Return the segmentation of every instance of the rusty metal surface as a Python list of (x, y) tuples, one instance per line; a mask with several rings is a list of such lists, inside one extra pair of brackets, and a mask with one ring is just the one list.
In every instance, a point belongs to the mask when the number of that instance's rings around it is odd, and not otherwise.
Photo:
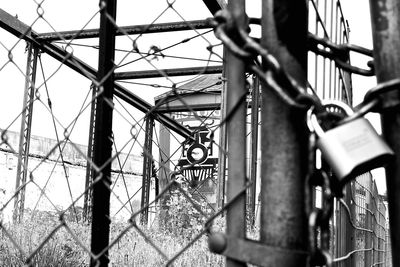
[[(158, 33), (176, 31), (180, 31), (196, 29), (208, 29), (211, 27), (207, 20), (194, 20), (196, 21), (179, 22), (175, 22), (163, 23), (147, 25), (138, 25), (119, 27), (116, 31), (116, 36), (120, 36), (124, 35), (129, 34), (133, 35), (147, 33), (145, 34), (154, 33)], [(46, 41), (50, 42), (60, 40), (78, 39), (97, 38), (99, 37), (99, 29), (84, 29), (86, 30), (66, 31), (57, 32), (39, 33), (37, 34), (36, 38), (41, 41)]]
[[(397, 0), (380, 0), (378, 1), (370, 1), (370, 7), (373, 37), (374, 55), (374, 65), (378, 83), (384, 82), (399, 77), (400, 73), (400, 30), (400, 6)], [(389, 210), (390, 228), (392, 251), (396, 252), (400, 251), (400, 196), (398, 193), (400, 190), (400, 157), (397, 156), (395, 161), (386, 167), (386, 180)], [(385, 94), (383, 101), (385, 108), (381, 116), (382, 120), (382, 129), (383, 135), (389, 145), (398, 156), (400, 152), (400, 92), (399, 90)], [(393, 266), (400, 266), (400, 253), (393, 253), (392, 258)]]
[[(226, 108), (228, 114), (232, 113), (232, 117), (228, 122), (226, 128), (227, 132), (228, 156), (229, 165), (228, 174), (228, 178), (226, 186), (226, 192), (227, 202), (231, 201), (245, 186), (246, 180), (246, 103), (242, 98), (247, 94), (245, 82), (245, 65), (243, 61), (228, 51), (225, 56), (227, 67), (226, 75), (227, 81), (227, 104)], [(226, 216), (227, 230), (227, 234), (240, 238), (244, 238), (246, 231), (246, 199), (243, 193), (227, 212)], [(228, 7), (237, 21), (238, 25), (242, 26), (245, 25), (245, 0), (237, 1), (230, 1)], [(247, 266), (244, 261), (227, 258), (226, 263), (226, 267), (232, 267)]]
[(94, 168), (92, 179), (93, 183), (92, 198), (93, 202), (92, 209), (91, 240), (91, 251), (96, 258), (91, 258), (90, 266), (94, 266), (107, 267), (109, 262), (109, 253), (108, 249), (110, 236), (110, 199), (111, 191), (110, 187), (111, 183), (111, 163), (109, 160), (112, 156), (113, 141), (112, 136), (113, 114), (114, 108), (108, 103), (113, 103), (114, 91), (114, 71), (115, 49), (115, 27), (113, 23), (116, 19), (117, 0), (106, 0), (101, 2), (102, 7), (100, 23), (99, 46), (99, 56), (96, 88), (98, 87), (94, 130), (93, 164), (102, 168)]
[[(308, 133), (306, 129), (302, 113), (284, 104), (269, 88), (264, 85), (262, 100), (262, 138), (261, 149), (262, 157), (261, 204), (261, 241), (266, 245), (279, 247), (285, 249), (306, 250), (308, 245), (307, 218), (305, 211), (304, 190), (304, 183), (307, 170), (308, 146)], [(307, 65), (306, 58), (306, 41), (307, 29), (303, 26), (307, 25), (307, 18), (306, 3), (302, 1), (263, 1), (262, 30), (261, 44), (276, 56), (281, 65), (302, 85), (306, 84), (305, 74)], [(292, 258), (289, 254), (282, 262), (282, 266), (292, 266)], [(306, 266), (307, 256), (303, 256), (297, 259), (298, 266)], [(297, 32), (295, 41), (288, 36), (289, 32)], [(279, 15), (287, 14), (287, 25), (283, 25), (284, 21)], [(276, 31), (285, 30), (291, 24), (291, 29), (285, 33)], [(284, 46), (297, 48), (288, 50)], [(280, 9), (282, 13), (274, 14)], [(295, 55), (290, 52), (297, 51)]]
[(292, 267), (299, 266), (298, 263), (302, 261), (304, 257), (308, 255), (308, 251), (300, 251), (283, 249), (278, 247), (265, 245), (257, 241), (247, 239), (237, 238), (230, 236), (220, 236), (218, 235), (214, 238), (218, 239), (218, 246), (214, 247), (223, 251), (217, 251), (215, 252), (220, 253), (229, 258), (235, 259), (259, 266), (266, 267), (287, 266)]

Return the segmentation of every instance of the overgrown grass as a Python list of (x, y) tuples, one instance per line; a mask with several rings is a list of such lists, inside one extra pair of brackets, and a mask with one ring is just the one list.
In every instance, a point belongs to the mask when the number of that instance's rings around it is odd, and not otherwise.
[[(63, 226), (38, 250), (45, 239), (60, 223), (56, 220), (49, 219), (45, 221), (32, 218), (28, 218), (21, 223), (7, 226), (6, 230), (24, 253), (19, 250), (7, 236), (3, 229), (0, 234), (0, 266), (14, 267), (26, 266), (29, 255), (34, 254), (30, 262), (32, 266), (44, 267), (49, 266), (73, 267), (89, 266), (89, 255)], [(163, 266), (167, 261), (132, 227), (128, 232), (121, 237), (109, 251), (110, 266)], [(223, 257), (210, 253), (207, 244), (207, 237), (203, 236), (187, 250), (174, 262), (174, 266), (221, 266), (223, 262)], [(152, 241), (170, 258), (183, 248), (189, 241), (190, 237), (177, 235), (172, 231), (163, 229), (157, 225), (149, 228), (141, 228)], [(90, 226), (86, 224), (68, 222), (67, 227), (74, 232), (75, 237), (90, 251)], [(118, 235), (129, 225), (125, 223), (112, 223), (111, 228), (111, 240), (115, 240)]]
[[(9, 225), (0, 230), (0, 266), (15, 267), (24, 266), (28, 263), (32, 266), (45, 267), (49, 266), (74, 267), (89, 266), (90, 256), (90, 224), (72, 222), (75, 216), (66, 216), (67, 224), (61, 224), (56, 214), (51, 214), (47, 212), (37, 212), (33, 214), (29, 214), (22, 223)], [(189, 201), (184, 195), (174, 193), (168, 196), (156, 216), (157, 220), (150, 226), (139, 226), (148, 238), (170, 259), (180, 251), (202, 231), (206, 219), (202, 213), (208, 213), (206, 205), (193, 199)], [(110, 267), (129, 266), (137, 267), (142, 266), (158, 267), (165, 265), (166, 259), (128, 222), (111, 221), (110, 240), (113, 244), (109, 250)], [(207, 237), (203, 235), (180, 255), (174, 262), (173, 266), (223, 266), (224, 257), (209, 252), (207, 241)], [(224, 218), (217, 218), (214, 222), (214, 230), (224, 231)], [(247, 233), (250, 239), (258, 239), (257, 232), (253, 229)], [(13, 242), (7, 237), (11, 234)], [(196, 208), (192, 202), (196, 202)], [(14, 243), (18, 244), (19, 249)]]
[[(34, 218), (29, 218), (19, 224), (7, 225), (6, 230), (2, 229), (1, 233), (0, 248), (0, 266), (8, 266), (13, 267), (29, 265), (34, 266), (59, 266), (63, 267), (82, 266), (87, 266), (87, 255), (71, 237), (67, 231), (63, 228), (59, 229), (52, 237), (45, 242), (45, 238), (49, 235), (51, 230), (55, 229), (58, 223), (52, 220), (38, 220)], [(85, 227), (73, 223), (69, 226), (75, 230), (78, 236), (84, 237)], [(6, 235), (5, 231), (12, 236), (13, 241)], [(13, 243), (14, 241), (18, 247)]]

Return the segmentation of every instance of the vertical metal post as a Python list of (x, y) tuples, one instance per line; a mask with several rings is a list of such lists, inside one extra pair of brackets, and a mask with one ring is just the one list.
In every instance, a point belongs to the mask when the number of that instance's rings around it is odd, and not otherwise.
[[(349, 236), (351, 232), (350, 226), (350, 218), (345, 207), (341, 204), (338, 202), (339, 206), (338, 229), (338, 254), (337, 256), (341, 257), (349, 252), (351, 247), (351, 240)], [(343, 261), (342, 261), (337, 264), (338, 267), (347, 267), (351, 266), (349, 258)], [(349, 184), (345, 188), (345, 195), (343, 200), (344, 200), (347, 205), (349, 205), (349, 193), (348, 188)]]
[[(227, 79), (227, 107), (226, 105), (227, 114), (232, 114), (231, 119), (227, 122), (228, 162), (229, 166), (228, 173), (228, 178), (226, 187), (227, 203), (236, 196), (245, 187), (246, 179), (246, 103), (243, 99), (243, 96), (246, 95), (245, 74), (245, 66), (243, 61), (227, 50), (225, 59)], [(227, 234), (239, 238), (244, 238), (246, 229), (246, 206), (246, 199), (243, 193), (239, 198), (227, 211), (226, 217), (227, 223)], [(228, 6), (228, 10), (230, 11), (239, 27), (245, 27), (245, 0), (239, 0), (235, 1), (229, 1)], [(226, 267), (232, 267), (247, 266), (246, 263), (227, 258), (226, 263)]]
[[(352, 216), (349, 219), (349, 223), (356, 221), (357, 215), (357, 211), (356, 200), (357, 202), (356, 196), (355, 183), (351, 181), (350, 186), (351, 190), (351, 194), (353, 194), (350, 198), (350, 208)], [(351, 246), (351, 250), (356, 250), (358, 245), (357, 244), (357, 234), (358, 230), (353, 227), (353, 225), (351, 225)], [(351, 260), (351, 266), (357, 266), (357, 262), (359, 261), (360, 255), (359, 253), (356, 253), (352, 255)]]
[[(369, 232), (365, 231), (365, 248), (368, 249), (368, 250), (366, 250), (364, 255), (365, 261), (365, 267), (370, 267), (372, 264), (371, 260), (373, 252), (372, 250), (369, 250), (370, 249), (372, 248), (372, 234)], [(372, 221), (372, 214), (370, 213), (371, 207), (371, 206), (368, 202), (366, 205), (366, 224), (365, 228), (369, 230), (372, 229), (372, 225), (371, 227)]]
[[(218, 179), (216, 196), (216, 200), (217, 208), (220, 209), (224, 206), (225, 196), (226, 167), (227, 157), (226, 153), (227, 143), (227, 132), (226, 125), (222, 124), (220, 128), (219, 146), (218, 161)], [(227, 65), (225, 62), (222, 74), (223, 84), (221, 91), (221, 122), (226, 118), (227, 85), (226, 79), (226, 73)], [(223, 56), (226, 60), (226, 49), (224, 49), (224, 53)]]
[(250, 187), (249, 202), (249, 210), (250, 214), (251, 222), (254, 226), (255, 220), (256, 200), (257, 166), (258, 146), (259, 112), (259, 94), (260, 96), (259, 87), (259, 79), (253, 76), (252, 100), (251, 125), (251, 152), (250, 181), (254, 184)]
[[(342, 217), (344, 229), (342, 238), (345, 242), (345, 244), (342, 255), (346, 255), (349, 251), (353, 251), (354, 247), (353, 246), (353, 241), (354, 229), (352, 224), (351, 223), (352, 218), (354, 218), (353, 206), (355, 206), (351, 204), (352, 195), (351, 197), (352, 192), (351, 188), (352, 184), (350, 183), (346, 185), (345, 189), (345, 193), (344, 200), (347, 205), (349, 208), (349, 214), (344, 208), (343, 211), (343, 217)], [(348, 267), (352, 267), (355, 255), (356, 254), (353, 254), (345, 261), (343, 266)]]
[[(91, 245), (91, 252), (98, 257), (98, 261), (91, 258), (91, 266), (97, 266), (104, 267), (108, 266), (109, 261), (108, 252), (110, 224), (110, 196), (111, 174), (111, 162), (106, 163), (112, 155), (112, 128), (114, 81), (114, 66), (115, 44), (115, 26), (109, 17), (115, 21), (116, 17), (116, 0), (100, 0), (100, 6), (101, 10), (99, 40), (99, 57), (97, 79), (99, 83), (95, 124), (93, 162), (98, 168), (102, 167), (100, 171), (95, 170), (93, 173), (93, 181), (101, 179), (94, 184), (93, 189), (92, 222)], [(106, 251), (100, 255), (103, 250)]]
[[(92, 85), (92, 96), (91, 109), (89, 127), (89, 135), (88, 142), (87, 157), (89, 160), (93, 160), (93, 145), (95, 129), (95, 120), (97, 104), (96, 91), (96, 87)], [(91, 221), (91, 214), (92, 194), (92, 190), (90, 189), (85, 191), (84, 198), (83, 213), (83, 217), (84, 221)], [(88, 160), (86, 170), (85, 188), (89, 187), (93, 181), (92, 180), (93, 173), (92, 170), (92, 165), (91, 167)]]
[[(370, 0), (370, 7), (373, 37), (374, 55), (374, 65), (378, 83), (387, 81), (391, 79), (398, 78), (400, 75), (400, 5), (397, 0)], [(396, 252), (400, 251), (400, 193), (400, 155), (400, 94), (398, 90), (386, 95), (383, 100), (385, 106), (385, 110), (381, 115), (383, 136), (397, 155), (396, 160), (386, 167), (386, 177), (388, 201), (390, 230), (391, 238), (392, 251)], [(392, 258), (393, 266), (400, 266), (400, 253), (393, 253)]]
[[(345, 247), (344, 245), (345, 239), (343, 236), (343, 232), (345, 228), (343, 224), (343, 220), (342, 218), (344, 215), (344, 209), (339, 202), (340, 201), (336, 201), (337, 212), (336, 221), (337, 228), (336, 241), (336, 257), (342, 257), (346, 252), (344, 251)], [(343, 261), (337, 263), (336, 267), (343, 267), (344, 264)]]
[[(141, 204), (141, 208), (144, 208), (149, 203), (150, 189), (150, 185), (152, 173), (152, 143), (154, 124), (154, 118), (150, 115), (146, 117), (145, 140), (143, 150), (143, 168), (142, 187)], [(141, 223), (147, 226), (148, 220), (148, 207), (142, 211), (141, 216)]]
[[(373, 246), (371, 261), (373, 266), (376, 262), (376, 240), (377, 240), (375, 235), (376, 231), (376, 207), (375, 200), (375, 196), (373, 193), (373, 198), (371, 211), (372, 211), (371, 230), (373, 231), (372, 236), (372, 248)], [(373, 186), (372, 189), (373, 191)]]
[(168, 128), (166, 127), (162, 124), (160, 124), (159, 137), (160, 135), (159, 146), (159, 155), (161, 166), (160, 165), (159, 178), (159, 184), (160, 190), (163, 190), (168, 182), (168, 178), (170, 171), (170, 138), (170, 134)]
[[(29, 151), (31, 134), (31, 129), (33, 113), (33, 105), (35, 94), (35, 87), (37, 63), (39, 53), (39, 49), (30, 44), (28, 48), (27, 64), (25, 78), (25, 87), (23, 103), (23, 107), (21, 115), (21, 122), (19, 146), (16, 180), (16, 192), (20, 186), (26, 183), (28, 172)], [(22, 187), (18, 194), (16, 196), (14, 201), (13, 222), (20, 222), (23, 216), (25, 200), (25, 187)]]
[(150, 177), (154, 177), (155, 185), (155, 196), (158, 196), (160, 191), (160, 187), (159, 180), (157, 173), (157, 168), (156, 170), (155, 161), (153, 157), (152, 162), (152, 176)]
[[(171, 171), (170, 170), (170, 141), (171, 137), (168, 128), (162, 124), (160, 124), (159, 137), (160, 135), (159, 146), (159, 158), (160, 162), (159, 179), (159, 187), (160, 191), (166, 188), (168, 181), (169, 176)], [(160, 224), (162, 224), (167, 220), (166, 214), (167, 206), (166, 208), (168, 197), (168, 192), (162, 196), (159, 202), (159, 209), (160, 207), (159, 218)]]
[[(262, 156), (261, 199), (261, 223), (260, 240), (265, 244), (289, 250), (308, 250), (308, 219), (306, 214), (304, 189), (307, 169), (309, 133), (306, 127), (305, 112), (289, 107), (275, 94), (263, 84), (262, 93), (262, 134), (261, 152)], [(282, 66), (300, 85), (306, 87), (307, 53), (306, 40), (308, 25), (308, 12), (307, 1), (287, 0), (270, 0), (262, 2), (262, 16), (261, 20), (262, 30), (261, 44), (269, 50), (278, 60)], [(286, 264), (282, 266), (306, 266), (307, 258), (306, 254), (300, 261), (289, 253), (284, 260)]]

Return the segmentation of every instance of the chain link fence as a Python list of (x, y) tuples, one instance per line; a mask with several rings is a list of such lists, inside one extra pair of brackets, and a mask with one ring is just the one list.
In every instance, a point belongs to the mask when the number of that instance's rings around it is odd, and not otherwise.
[[(10, 266), (86, 266), (90, 263), (94, 266), (108, 262), (112, 266), (159, 266), (176, 262), (178, 266), (221, 264), (222, 258), (208, 252), (205, 235), (218, 214), (214, 190), (217, 182), (218, 153), (226, 153), (218, 145), (220, 122), (220, 97), (224, 81), (222, 77), (222, 50), (203, 14), (210, 14), (201, 0), (195, 7), (181, 1), (156, 1), (142, 5), (119, 3), (117, 17), (109, 10), (112, 1), (96, 3), (69, 3), (67, 8), (45, 1), (26, 1), (26, 13), (15, 15), (11, 12), (22, 6), (11, 4), (1, 12), (2, 39), (1, 75), (8, 101), (2, 108), (1, 134), (2, 174), (2, 222), (1, 263)], [(115, 52), (110, 69), (101, 69), (108, 52), (101, 47), (109, 45), (110, 34), (102, 39), (99, 22), (115, 30)], [(106, 215), (100, 223), (98, 217), (94, 218), (93, 194), (99, 188), (105, 188), (109, 195), (109, 204), (99, 208)], [(94, 254), (93, 231), (99, 224), (106, 224), (110, 233), (102, 233), (110, 242)], [(95, 157), (111, 144), (110, 157), (100, 164)], [(108, 109), (111, 115), (112, 129), (98, 118)], [(113, 76), (113, 94), (107, 96), (109, 76)], [(198, 7), (199, 15), (188, 11)], [(204, 98), (197, 103), (196, 95)], [(100, 143), (102, 137), (107, 143)]]
[[(149, 1), (137, 3), (107, 1), (93, 2), (71, 2), (64, 6), (54, 2), (26, 0), (22, 12), (20, 3), (7, 3), (0, 11), (0, 63), (1, 95), (6, 96), (0, 108), (1, 119), (0, 164), (1, 224), (0, 262), (6, 266), (171, 266), (222, 266), (226, 258), (208, 251), (207, 235), (225, 231), (225, 214), (246, 195), (245, 227), (247, 239), (259, 240), (259, 204), (259, 131), (260, 85), (256, 76), (247, 75), (245, 93), (227, 114), (225, 94), (227, 80), (223, 72), (224, 57), (221, 42), (214, 35), (212, 21), (205, 19), (214, 9), (201, 1)], [(366, 174), (347, 188), (349, 199), (337, 200), (331, 224), (331, 253), (337, 266), (352, 259), (359, 266), (386, 265), (388, 245), (385, 208), (370, 177)], [(245, 103), (246, 114), (247, 170), (248, 181), (239, 187), (237, 194), (226, 197), (226, 173), (229, 163), (225, 126), (235, 114), (237, 103)], [(336, 67), (334, 60), (309, 53), (312, 63), (310, 85), (323, 99), (332, 98), (350, 102), (352, 98), (347, 73)], [(324, 37), (336, 35), (335, 44), (347, 43), (347, 30), (338, 1), (310, 1), (311, 32)], [(339, 19), (336, 24), (321, 15), (331, 12)], [(344, 236), (343, 228), (353, 234)]]

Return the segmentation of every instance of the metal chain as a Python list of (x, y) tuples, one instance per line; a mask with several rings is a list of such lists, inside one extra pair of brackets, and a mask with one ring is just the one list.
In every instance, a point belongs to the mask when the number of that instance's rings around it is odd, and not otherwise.
[[(246, 30), (237, 26), (231, 14), (226, 10), (221, 10), (215, 14), (214, 20), (209, 23), (214, 26), (215, 34), (230, 51), (247, 62), (249, 70), (253, 72), (275, 92), (279, 95), (284, 102), (293, 107), (309, 109), (311, 105), (321, 107), (321, 102), (315, 92), (307, 93), (307, 90), (301, 86), (284, 70), (275, 57), (250, 36)], [(374, 75), (374, 68), (371, 60), (368, 69), (354, 66), (349, 63), (349, 53), (353, 52), (372, 57), (372, 51), (363, 47), (351, 44), (336, 44), (328, 40), (309, 33), (308, 36), (308, 42), (309, 50), (317, 54), (321, 55), (334, 61), (338, 67), (348, 72), (366, 76), (370, 76)], [(358, 116), (364, 115), (377, 105), (376, 100), (372, 101), (370, 96), (364, 100), (372, 103), (368, 103), (367, 108), (363, 107)], [(262, 58), (262, 64), (259, 59)]]
[(348, 72), (365, 76), (371, 76), (375, 75), (373, 65), (371, 60), (368, 64), (369, 69), (366, 69), (354, 66), (349, 63), (349, 53), (354, 52), (365, 56), (372, 57), (373, 56), (372, 51), (363, 47), (352, 44), (345, 43), (341, 44), (336, 44), (330, 41), (326, 38), (322, 38), (309, 32), (308, 37), (308, 44), (309, 50), (317, 54), (325, 57), (335, 61), (336, 65), (340, 68)]
[[(296, 108), (308, 109), (313, 105), (316, 112), (323, 111), (321, 101), (315, 92), (308, 93), (306, 89), (299, 85), (282, 67), (274, 56), (266, 49), (260, 45), (257, 41), (250, 37), (247, 31), (237, 26), (231, 14), (226, 10), (221, 10), (215, 14), (214, 18), (210, 23), (214, 28), (215, 34), (232, 53), (246, 61), (248, 69), (255, 74), (265, 83), (287, 104)], [(308, 35), (308, 42), (309, 50), (317, 54), (333, 60), (338, 67), (348, 72), (366, 76), (371, 76), (375, 74), (372, 59), (368, 64), (368, 68), (362, 68), (349, 64), (349, 53), (354, 52), (369, 57), (373, 57), (372, 50), (352, 44), (336, 44), (330, 41), (326, 38), (322, 38), (310, 33)], [(368, 91), (362, 103), (355, 108), (355, 113), (342, 121), (341, 124), (360, 117), (370, 112), (381, 112), (385, 105), (382, 100), (382, 95), (400, 88), (400, 78), (380, 84)]]
[[(333, 206), (334, 197), (331, 190), (329, 177), (325, 171), (319, 169), (314, 172), (310, 181), (315, 186), (322, 186), (322, 207), (313, 209), (309, 216), (309, 238), (311, 255), (310, 256), (310, 266), (320, 266), (324, 265), (328, 267), (332, 266), (332, 257), (329, 252), (330, 231), (329, 222), (333, 212)], [(320, 232), (320, 242), (318, 242), (318, 229)]]
[(364, 116), (370, 112), (374, 112), (381, 113), (384, 109), (389, 108), (389, 105), (385, 104), (383, 100), (385, 95), (392, 92), (396, 90), (400, 90), (400, 78), (396, 78), (394, 79), (380, 83), (374, 87), (368, 90), (364, 97), (363, 101), (357, 106), (355, 108), (355, 112), (351, 115), (342, 120), (340, 123), (346, 123), (348, 122)]
[[(301, 86), (288, 74), (273, 55), (250, 36), (246, 30), (237, 26), (231, 14), (226, 10), (221, 10), (215, 14), (215, 18), (211, 23), (214, 27), (216, 37), (234, 54), (245, 61), (249, 71), (255, 74), (287, 104), (295, 108), (306, 109), (320, 115), (327, 112), (316, 93)], [(309, 221), (310, 266), (332, 266), (333, 260), (330, 254), (330, 220), (333, 213), (334, 203), (334, 198), (343, 196), (337, 188), (335, 184), (331, 184), (329, 174), (324, 169), (315, 169), (315, 157), (310, 155), (309, 175), (307, 179), (309, 188), (306, 193)], [(368, 64), (368, 68), (362, 68), (350, 64), (349, 55), (351, 51), (372, 58), (372, 51), (362, 47), (350, 44), (335, 44), (324, 38), (309, 33), (308, 38), (309, 50), (317, 54), (334, 61), (338, 67), (345, 71), (365, 76), (371, 76), (375, 74), (372, 60)], [(381, 112), (385, 107), (382, 96), (394, 90), (400, 89), (400, 78), (378, 85), (367, 92), (362, 103), (358, 106), (353, 114), (345, 118), (340, 118), (338, 123), (343, 123), (363, 116), (369, 112)], [(313, 208), (309, 205), (312, 198), (310, 189), (316, 186), (322, 186), (322, 208)]]
[[(293, 107), (307, 109), (311, 106), (321, 106), (319, 97), (315, 94), (311, 94), (307, 93), (307, 89), (299, 85), (282, 67), (274, 56), (266, 49), (248, 35), (247, 31), (237, 26), (231, 14), (226, 10), (221, 10), (215, 14), (214, 20), (211, 23), (214, 27), (215, 34), (232, 53), (246, 61), (248, 69), (253, 72), (277, 94), (284, 102)], [(258, 59), (261, 58), (262, 62)]]

